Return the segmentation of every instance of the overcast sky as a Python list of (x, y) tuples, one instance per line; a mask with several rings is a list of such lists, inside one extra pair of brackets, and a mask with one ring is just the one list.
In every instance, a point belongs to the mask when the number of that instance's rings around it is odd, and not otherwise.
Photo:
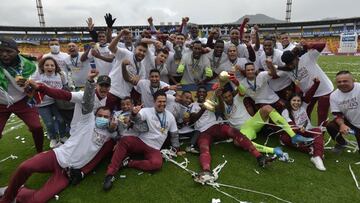
[[(239, 18), (246, 14), (256, 14), (261, 13), (284, 21), (285, 17), (286, 0), (154, 0), (150, 1), (144, 0), (42, 0), (44, 11), (46, 26), (86, 26), (85, 21), (87, 17), (92, 16), (96, 25), (105, 25), (103, 17), (105, 13), (110, 12), (117, 18), (115, 25), (145, 25), (148, 16), (153, 16), (155, 25), (161, 22), (171, 22), (180, 21), (181, 17), (185, 16), (189, 16), (191, 21), (195, 23), (227, 23), (236, 21)], [(335, 17), (340, 18), (359, 17), (360, 0), (293, 0), (291, 21), (309, 21)], [(38, 26), (39, 24), (36, 7), (36, 0), (1, 0), (0, 13), (0, 25), (27, 26)]]

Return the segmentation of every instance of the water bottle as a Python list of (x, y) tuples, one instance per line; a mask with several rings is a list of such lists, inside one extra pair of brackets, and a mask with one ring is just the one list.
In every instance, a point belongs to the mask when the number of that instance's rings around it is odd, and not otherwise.
[(96, 69), (96, 65), (94, 59), (91, 59), (90, 61), (90, 65), (92, 69)]

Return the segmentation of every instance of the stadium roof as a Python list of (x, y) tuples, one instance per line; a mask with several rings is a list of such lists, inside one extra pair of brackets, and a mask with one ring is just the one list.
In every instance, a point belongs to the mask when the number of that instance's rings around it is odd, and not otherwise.
[[(298, 22), (282, 23), (260, 24), (258, 25), (262, 28), (274, 28), (287, 27), (310, 26), (329, 25), (342, 24), (355, 24), (360, 23), (360, 17), (356, 17), (354, 18), (336, 19), (328, 20), (314, 21)], [(19, 32), (56, 32), (54, 33), (61, 32), (86, 32), (88, 27), (34, 27), (12, 26), (0, 26), (0, 31)], [(113, 29), (120, 29), (125, 27), (135, 29), (144, 29), (149, 27), (144, 25), (145, 26), (114, 26)], [(211, 25), (216, 26), (233, 26), (236, 24), (207, 24), (203, 25), (198, 26), (207, 26)], [(165, 25), (159, 27), (174, 27), (174, 25)], [(96, 27), (96, 29), (101, 29), (105, 30), (106, 27)]]

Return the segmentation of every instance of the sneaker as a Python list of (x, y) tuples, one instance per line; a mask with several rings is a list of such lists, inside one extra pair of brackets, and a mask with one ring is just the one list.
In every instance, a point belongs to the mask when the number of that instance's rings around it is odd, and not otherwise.
[(265, 168), (266, 165), (271, 162), (275, 160), (276, 158), (277, 157), (271, 158), (273, 157), (268, 157), (264, 155), (261, 155), (261, 156), (257, 158), (258, 165), (263, 168)]
[(69, 174), (69, 180), (72, 185), (76, 185), (82, 181), (80, 180), (83, 180), (85, 174), (79, 169), (70, 169)]
[(122, 162), (122, 166), (125, 167), (129, 164), (130, 158), (129, 156), (128, 156), (124, 158)]
[(51, 139), (50, 142), (49, 147), (52, 149), (58, 147), (58, 141), (55, 139)]
[(68, 139), (68, 137), (64, 136), (65, 137), (60, 138), (60, 141), (63, 145)]
[(343, 145), (341, 145), (337, 143), (336, 143), (334, 147), (331, 151), (336, 154), (339, 154), (346, 148), (347, 144)]
[(215, 176), (209, 171), (203, 171), (201, 172), (194, 177), (194, 181), (200, 183), (204, 185), (206, 183), (214, 183), (216, 180)]
[(5, 192), (8, 187), (9, 186), (4, 186), (6, 187), (1, 187), (0, 190), (0, 199), (4, 194)]
[(279, 156), (279, 158), (283, 156), (284, 153), (280, 147), (276, 147), (275, 149), (274, 147), (274, 153), (278, 158)]
[(314, 156), (316, 157), (311, 157), (310, 160), (315, 166), (318, 170), (322, 171), (326, 171), (326, 169), (323, 163), (323, 161), (320, 156)]
[(112, 175), (107, 175), (104, 180), (103, 186), (103, 190), (108, 191), (111, 189), (112, 185), (115, 180), (115, 177)]
[(192, 145), (185, 148), (185, 150), (186, 152), (195, 154), (199, 154), (200, 152)]

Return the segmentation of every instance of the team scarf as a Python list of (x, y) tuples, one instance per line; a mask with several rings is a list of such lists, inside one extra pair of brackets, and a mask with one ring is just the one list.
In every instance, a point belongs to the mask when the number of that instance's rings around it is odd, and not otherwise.
[(1, 61), (0, 64), (0, 88), (6, 91), (8, 90), (9, 80), (5, 75), (4, 70), (5, 68), (7, 72), (8, 71), (11, 76), (15, 78), (17, 74), (27, 79), (36, 71), (36, 65), (31, 61), (20, 55), (19, 54), (16, 60), (19, 61), (16, 66), (12, 67), (5, 67), (5, 66)]

